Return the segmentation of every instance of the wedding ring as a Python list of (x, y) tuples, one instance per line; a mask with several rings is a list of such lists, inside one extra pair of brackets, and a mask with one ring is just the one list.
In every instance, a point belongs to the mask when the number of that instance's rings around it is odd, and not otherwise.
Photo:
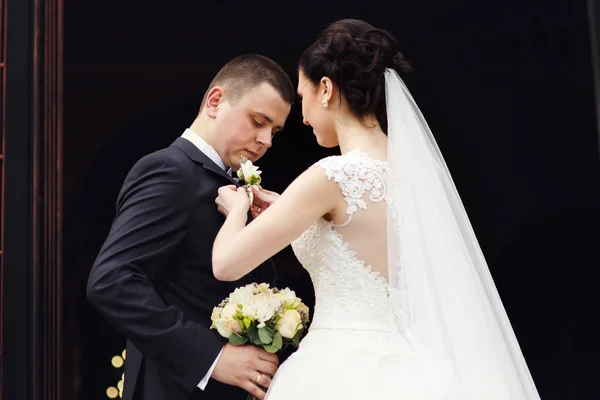
[(260, 206), (257, 210), (258, 212), (259, 213), (260, 213), (262, 209)]
[(262, 379), (262, 374), (260, 373), (259, 372), (256, 379), (256, 383), (259, 384), (260, 384), (260, 383)]

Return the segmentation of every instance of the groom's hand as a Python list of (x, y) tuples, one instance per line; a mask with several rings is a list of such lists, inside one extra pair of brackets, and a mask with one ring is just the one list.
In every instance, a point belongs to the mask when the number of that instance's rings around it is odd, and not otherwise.
[(265, 396), (265, 392), (261, 387), (267, 389), (271, 385), (271, 380), (278, 368), (279, 360), (277, 356), (255, 346), (235, 346), (228, 343), (224, 347), (221, 355), (211, 377), (220, 382), (230, 385), (238, 386), (259, 399), (263, 400)]

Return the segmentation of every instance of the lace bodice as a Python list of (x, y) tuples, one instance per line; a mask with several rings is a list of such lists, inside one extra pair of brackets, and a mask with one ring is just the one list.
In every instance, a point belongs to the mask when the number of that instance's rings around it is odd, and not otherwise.
[(337, 182), (347, 204), (348, 220), (340, 226), (322, 219), (312, 224), (292, 245), (295, 255), (309, 273), (313, 282), (316, 298), (316, 303), (311, 328), (390, 331), (398, 330), (397, 317), (399, 311), (396, 306), (395, 293), (382, 276), (363, 261), (359, 259), (344, 238), (336, 229), (351, 223), (353, 214), (368, 209), (370, 202), (390, 201), (387, 188), (393, 183), (390, 171), (385, 162), (372, 159), (364, 153), (355, 150), (340, 156), (334, 156), (323, 159), (317, 163), (324, 171), (328, 179)]

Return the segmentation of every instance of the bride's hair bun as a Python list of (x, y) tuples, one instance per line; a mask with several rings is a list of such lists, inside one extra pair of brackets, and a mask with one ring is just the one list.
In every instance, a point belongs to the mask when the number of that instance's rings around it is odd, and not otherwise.
[(303, 54), (300, 60), (299, 66), (302, 71), (314, 84), (318, 84), (321, 78), (325, 76), (330, 78), (338, 87), (354, 113), (360, 117), (374, 113), (385, 133), (387, 126), (385, 111), (385, 82), (384, 73), (387, 68), (395, 69), (399, 74), (409, 73), (412, 69), (410, 65), (398, 50), (395, 38), (389, 33), (381, 29), (377, 29), (364, 21), (352, 19), (346, 19), (331, 24)]

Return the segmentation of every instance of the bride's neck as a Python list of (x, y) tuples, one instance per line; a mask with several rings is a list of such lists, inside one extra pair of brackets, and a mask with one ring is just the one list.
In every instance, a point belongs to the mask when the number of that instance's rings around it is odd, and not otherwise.
[(357, 149), (380, 158), (384, 158), (387, 151), (387, 137), (383, 132), (375, 119), (370, 119), (360, 120), (356, 118), (349, 118), (337, 121), (335, 129), (337, 134), (339, 146), (342, 154)]

